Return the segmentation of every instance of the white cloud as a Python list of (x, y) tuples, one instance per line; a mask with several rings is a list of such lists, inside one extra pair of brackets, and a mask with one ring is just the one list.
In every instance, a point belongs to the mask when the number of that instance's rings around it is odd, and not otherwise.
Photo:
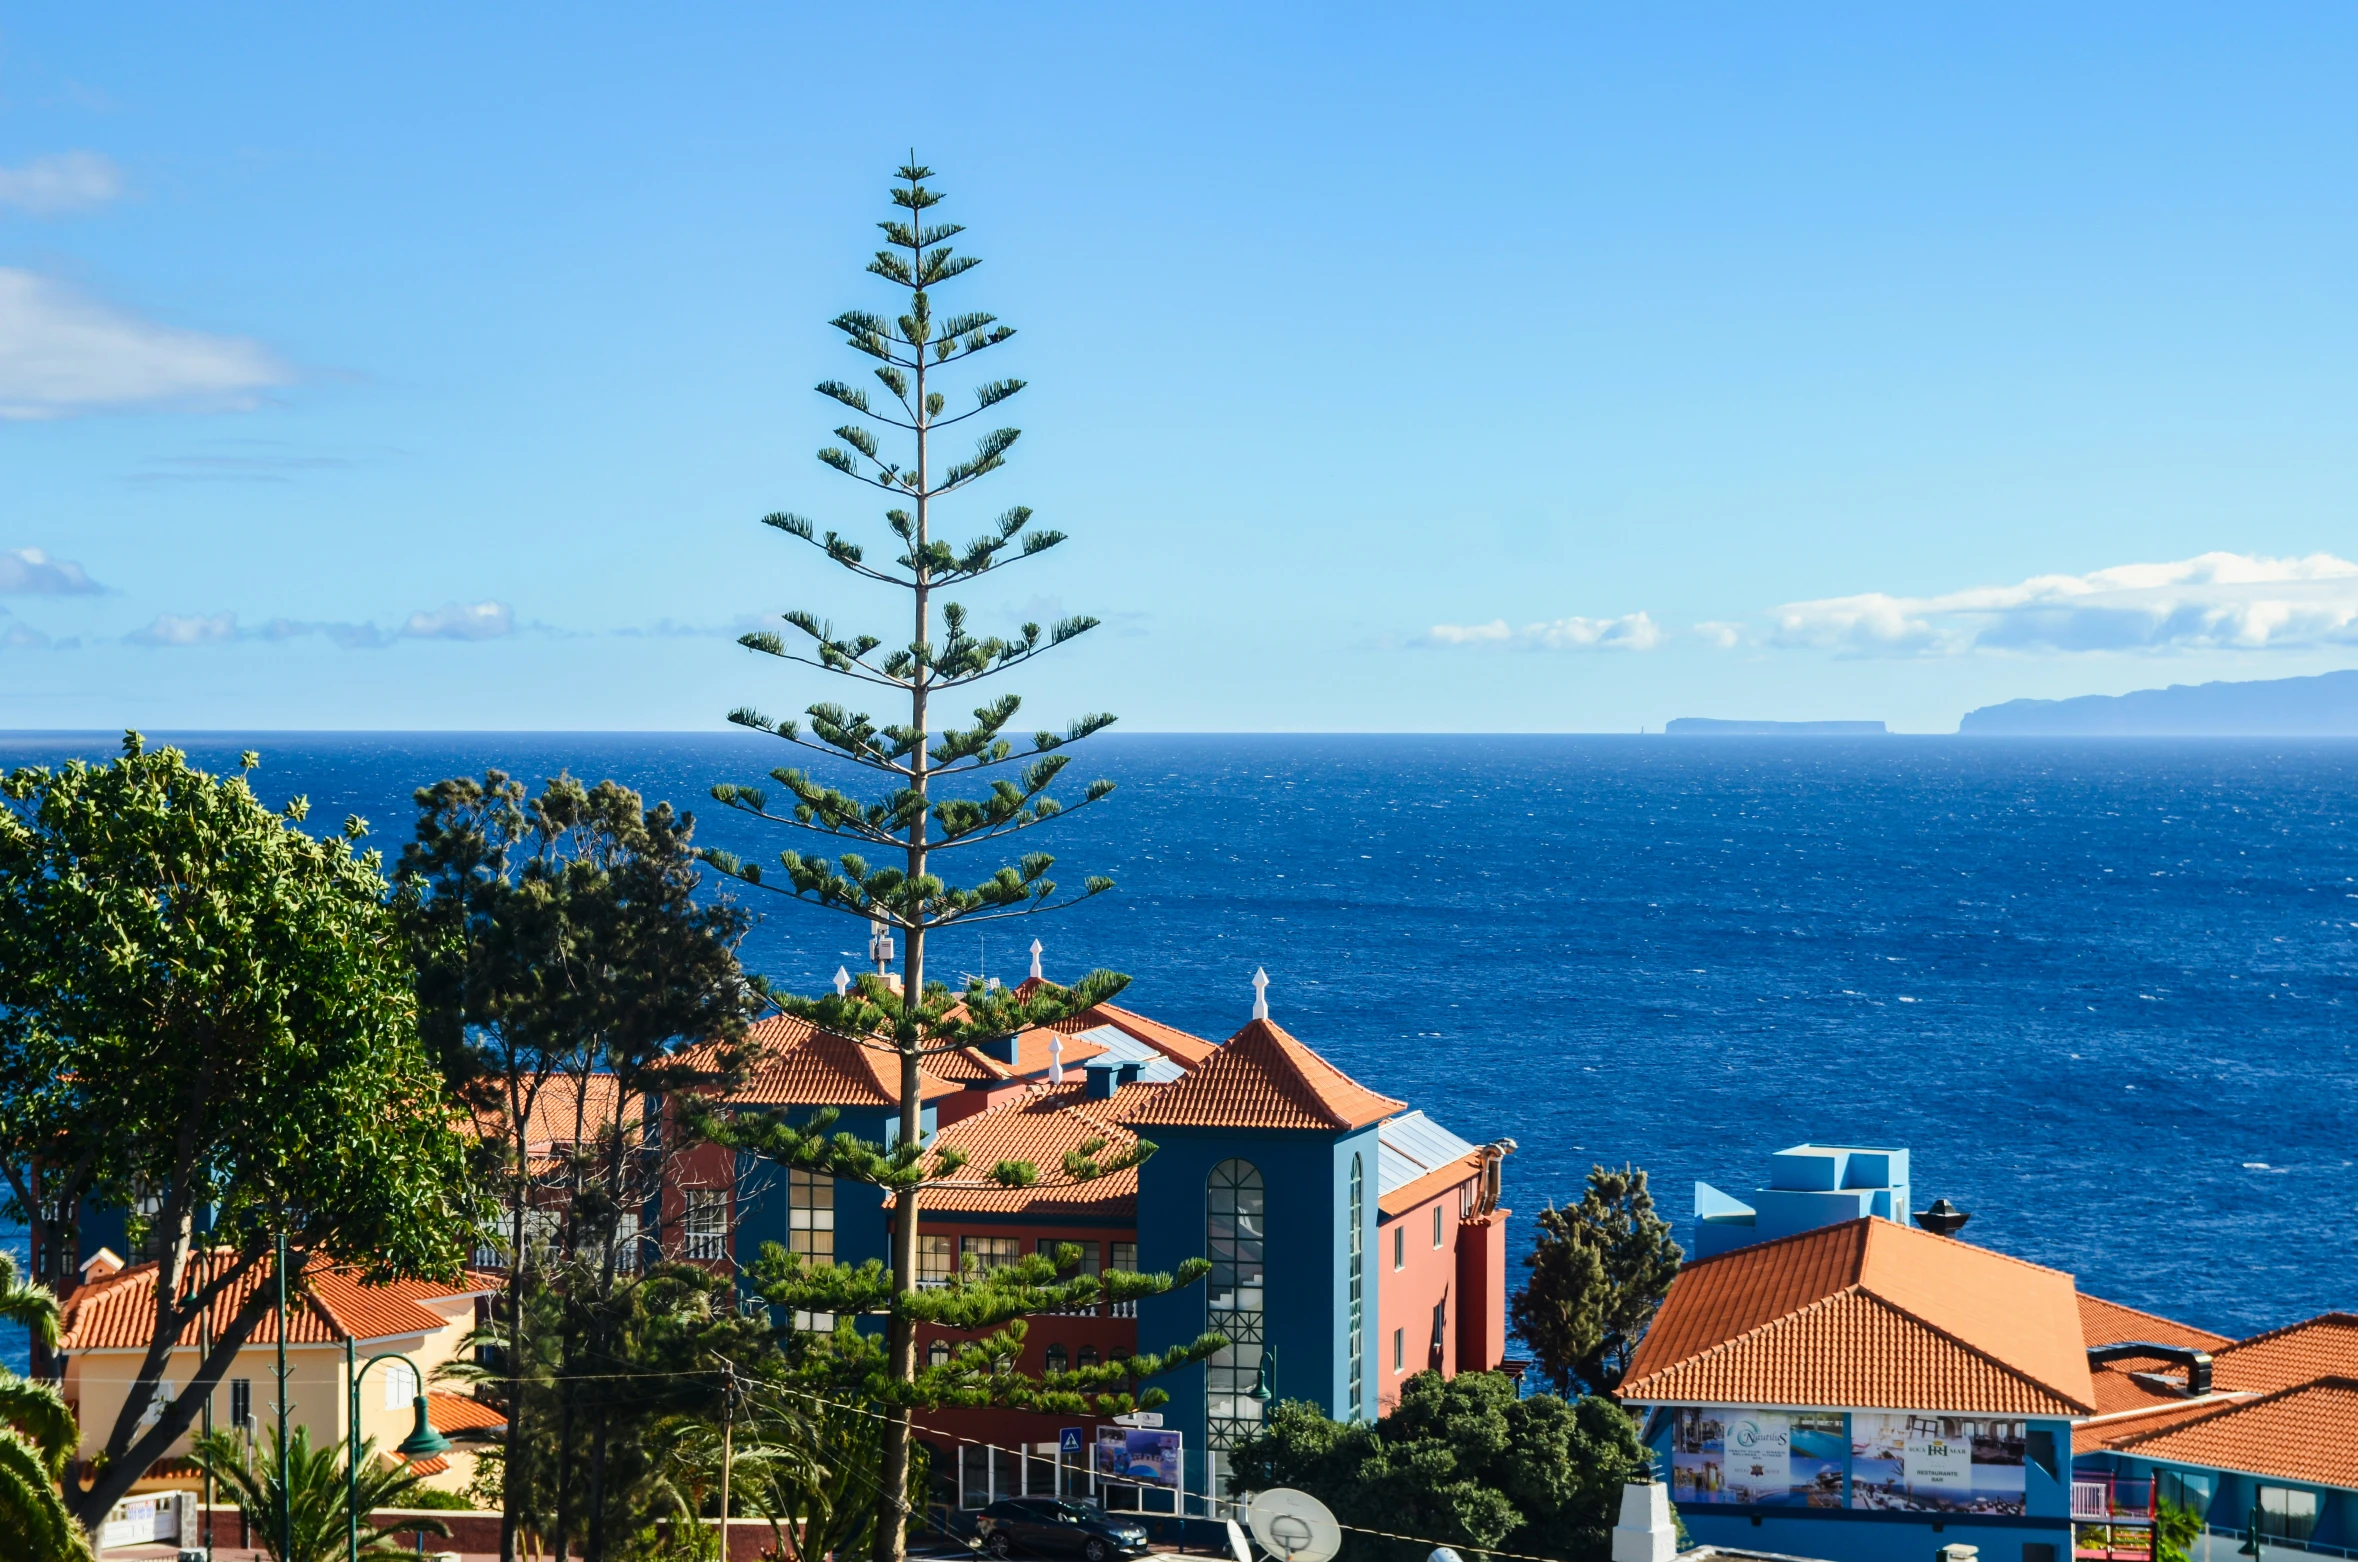
[(1498, 646), (1534, 650), (1650, 650), (1660, 643), (1660, 629), (1643, 611), (1614, 618), (1595, 619), (1576, 616), (1513, 627), (1503, 618), (1472, 625), (1437, 624), (1411, 643), (1428, 647)]
[(513, 611), (509, 605), (494, 600), (473, 604), (449, 603), (431, 612), (418, 612), (411, 614), (401, 632), (404, 637), (474, 641), (507, 637), (514, 632)]
[(105, 156), (85, 150), (38, 157), (18, 168), (0, 167), (0, 204), (39, 216), (93, 208), (115, 199), (122, 192), (123, 180), (120, 168)]
[(1733, 649), (1745, 640), (1744, 626), (1736, 623), (1717, 621), (1706, 621), (1693, 625), (1693, 632), (1718, 649), (1724, 650)]
[(0, 594), (31, 595), (81, 595), (101, 593), (104, 588), (92, 581), (79, 563), (50, 557), (37, 547), (0, 551)]
[(234, 613), (223, 613), (209, 616), (160, 614), (148, 625), (126, 637), (134, 643), (162, 647), (178, 647), (226, 643), (239, 637)]
[(1972, 588), (1936, 596), (1910, 598), (1877, 593), (1788, 604), (1776, 610), (1773, 644), (1828, 649), (1852, 656), (1958, 655), (1976, 651), (2046, 653), (2304, 648), (2327, 644), (2358, 644), (2358, 564), (2324, 553), (2298, 558), (2272, 558), (2215, 552), (2176, 562), (2117, 566), (2083, 575), (2039, 575), (2015, 585)]
[(136, 405), (249, 406), (259, 391), (289, 382), (292, 374), (259, 344), (146, 322), (27, 271), (0, 267), (0, 419), (38, 419)]
[(159, 647), (202, 646), (244, 641), (279, 643), (318, 635), (345, 649), (383, 649), (398, 639), (439, 639), (475, 641), (503, 638), (514, 632), (512, 608), (500, 602), (488, 601), (476, 604), (451, 603), (431, 612), (414, 612), (397, 631), (366, 622), (273, 619), (254, 629), (240, 626), (234, 613), (207, 615), (160, 615), (147, 626), (126, 637), (131, 643)]

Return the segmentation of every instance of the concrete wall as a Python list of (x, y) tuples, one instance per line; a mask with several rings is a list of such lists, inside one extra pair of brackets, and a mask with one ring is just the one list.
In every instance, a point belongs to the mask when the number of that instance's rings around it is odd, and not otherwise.
[[(1459, 1274), (1457, 1240), (1463, 1185), (1452, 1187), (1396, 1216), (1381, 1217), (1374, 1254), (1380, 1269), (1380, 1317), (1371, 1338), (1370, 1378), (1375, 1387), (1375, 1416), (1387, 1413), (1396, 1405), (1401, 1384), (1413, 1373), (1434, 1368), (1449, 1376), (1458, 1370)], [(1435, 1308), (1446, 1309), (1437, 1360), (1433, 1347)], [(1437, 1215), (1440, 1240), (1435, 1241)]]
[(1495, 1371), (1506, 1355), (1506, 1221), (1511, 1212), (1501, 1208), (1459, 1223), (1457, 1245), (1456, 1360), (1459, 1371)]

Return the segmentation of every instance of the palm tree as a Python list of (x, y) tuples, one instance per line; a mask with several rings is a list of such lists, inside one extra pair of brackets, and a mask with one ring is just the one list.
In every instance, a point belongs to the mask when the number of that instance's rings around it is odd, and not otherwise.
[[(344, 1443), (312, 1447), (308, 1427), (296, 1426), (287, 1445), (287, 1487), (281, 1493), (275, 1431), (269, 1453), (257, 1460), (254, 1447), (242, 1436), (220, 1430), (198, 1439), (192, 1449), (196, 1460), (225, 1486), (258, 1540), (277, 1562), (331, 1562), (346, 1555), (350, 1509)], [(360, 1444), (361, 1466), (357, 1503), (360, 1558), (390, 1562), (412, 1556), (409, 1548), (391, 1542), (391, 1537), (420, 1531), (447, 1536), (448, 1527), (436, 1519), (404, 1516), (397, 1528), (378, 1528), (369, 1517), (376, 1509), (401, 1506), (401, 1500), (423, 1484), (403, 1463), (378, 1465), (372, 1440)], [(292, 1551), (284, 1557), (277, 1552), (282, 1511), (291, 1510)]]
[[(75, 1418), (54, 1386), (0, 1369), (0, 1554), (63, 1562), (90, 1557), (88, 1537), (73, 1521), (64, 1504), (60, 1482), (80, 1440)], [(21, 1325), (51, 1348), (60, 1338), (57, 1298), (46, 1287), (22, 1279), (12, 1255), (0, 1251), (0, 1321)]]

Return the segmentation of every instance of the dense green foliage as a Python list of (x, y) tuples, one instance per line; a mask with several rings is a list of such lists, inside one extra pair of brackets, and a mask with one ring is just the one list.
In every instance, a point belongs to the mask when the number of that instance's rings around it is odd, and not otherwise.
[[(85, 1558), (90, 1554), (86, 1535), (65, 1508), (60, 1482), (80, 1439), (75, 1418), (55, 1386), (0, 1369), (0, 1555), (53, 1562)], [(54, 1347), (58, 1338), (59, 1312), (54, 1294), (20, 1274), (12, 1255), (0, 1250), (0, 1321), (24, 1328), (44, 1346)]]
[(1465, 1373), (1448, 1380), (1429, 1370), (1405, 1379), (1396, 1407), (1376, 1422), (1335, 1423), (1313, 1404), (1288, 1401), (1272, 1407), (1265, 1427), (1230, 1455), (1235, 1484), (1242, 1491), (1288, 1485), (1319, 1497), (1347, 1527), (1419, 1538), (1410, 1542), (1347, 1530), (1342, 1562), (1421, 1562), (1434, 1544), (1497, 1549), (1580, 1562), (1607, 1557), (1623, 1484), (1651, 1478), (1651, 1463), (1631, 1419), (1604, 1398), (1518, 1397), (1517, 1384), (1501, 1373)]
[[(453, 1088), (485, 1125), (483, 1165), (502, 1207), (497, 1243), (512, 1255), (496, 1336), (559, 1386), (551, 1396), (515, 1395), (496, 1371), (483, 1386), (508, 1412), (506, 1471), (522, 1484), (503, 1494), (503, 1556), (514, 1557), (518, 1522), (604, 1555), (609, 1521), (637, 1527), (647, 1454), (638, 1442), (650, 1421), (600, 1375), (645, 1345), (635, 1334), (708, 1303), (682, 1296), (680, 1278), (644, 1274), (648, 1257), (679, 1250), (678, 1234), (640, 1231), (638, 1221), (685, 1142), (650, 1138), (643, 1102), (687, 1084), (727, 1080), (758, 993), (735, 956), (750, 919), (736, 905), (700, 896), (701, 860), (693, 844), (694, 819), (609, 781), (590, 787), (560, 775), (535, 793), (495, 770), (419, 790), (416, 837), (401, 859), (402, 920), (423, 1001), (422, 1026)], [(534, 1487), (538, 1447), (556, 1458), (562, 1478)], [(527, 1297), (547, 1302), (553, 1338), (532, 1338), (542, 1312)]]
[[(412, 1507), (421, 1482), (400, 1460), (378, 1458), (372, 1442), (362, 1441), (356, 1504), (344, 1443), (314, 1446), (307, 1426), (293, 1427), (285, 1449), (286, 1482), (282, 1487), (275, 1430), (266, 1449), (258, 1447), (241, 1435), (218, 1430), (197, 1439), (192, 1450), (198, 1463), (212, 1475), (246, 1519), (256, 1543), (278, 1562), (331, 1562), (347, 1556), (352, 1520), (357, 1519), (360, 1557), (390, 1562), (413, 1555), (407, 1539), (418, 1531), (445, 1536), (449, 1528), (437, 1519), (402, 1519), (397, 1526), (377, 1527), (369, 1518), (376, 1509)], [(292, 1546), (281, 1556), (282, 1523)]]
[(211, 1352), (152, 1420), (144, 1419), (182, 1331), (232, 1287), (267, 1274), (274, 1233), (283, 1232), (295, 1260), (347, 1263), (372, 1276), (457, 1274), (477, 1215), (467, 1164), (469, 1143), (417, 1038), (414, 992), (375, 853), (355, 854), (362, 820), (321, 841), (302, 832), (303, 799), (275, 812), (258, 802), (244, 774), (217, 779), (131, 733), (111, 764), (19, 769), (0, 781), (0, 1163), (9, 1179), (10, 1211), (31, 1223), (41, 1279), (55, 1289), (71, 1282), (84, 1203), (145, 1211), (133, 1229), (159, 1267), (149, 1346), (89, 1486), (68, 1489), (67, 1504), (87, 1528), (182, 1434), (274, 1300), (266, 1283), (216, 1331)]
[(2191, 1508), (2174, 1503), (2166, 1498), (2157, 1497), (2153, 1529), (2155, 1562), (2191, 1562), (2193, 1545), (2206, 1533), (2205, 1519)]
[(1531, 1275), (1511, 1299), (1512, 1326), (1530, 1347), (1542, 1372), (1559, 1393), (1609, 1393), (1619, 1385), (1632, 1353), (1667, 1294), (1684, 1255), (1655, 1211), (1644, 1170), (1625, 1167), (1617, 1171), (1592, 1167), (1581, 1202), (1560, 1210), (1552, 1205), (1539, 1212), (1534, 1248), (1523, 1260)]

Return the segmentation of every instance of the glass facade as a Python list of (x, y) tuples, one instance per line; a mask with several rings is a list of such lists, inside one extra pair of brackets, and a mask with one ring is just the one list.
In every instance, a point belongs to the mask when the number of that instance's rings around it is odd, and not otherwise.
[[(788, 1168), (788, 1249), (812, 1264), (831, 1264), (835, 1256), (835, 1194), (833, 1178), (800, 1169)], [(798, 1329), (832, 1331), (835, 1321), (831, 1313), (796, 1311), (793, 1324)]]
[(1226, 1450), (1261, 1426), (1263, 1404), (1251, 1396), (1260, 1374), (1264, 1340), (1265, 1185), (1261, 1173), (1249, 1162), (1232, 1158), (1213, 1167), (1207, 1185), (1207, 1254), (1213, 1267), (1208, 1278), (1208, 1327), (1226, 1336), (1230, 1343), (1209, 1360), (1206, 1379), (1208, 1440), (1217, 1489), (1224, 1495)]
[(1349, 1184), (1348, 1284), (1349, 1420), (1362, 1419), (1364, 1412), (1364, 1173), (1362, 1157), (1355, 1153), (1352, 1159)]

